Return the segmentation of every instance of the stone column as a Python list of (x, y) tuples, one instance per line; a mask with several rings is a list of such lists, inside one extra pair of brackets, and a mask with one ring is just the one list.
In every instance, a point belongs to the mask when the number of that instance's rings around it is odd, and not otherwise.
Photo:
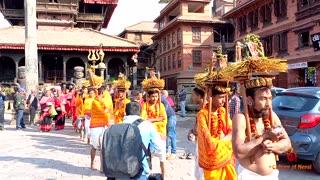
[(30, 92), (31, 89), (34, 88), (38, 89), (39, 82), (38, 75), (38, 60), (37, 39), (37, 30), (36, 23), (37, 25), (36, 8), (36, 0), (26, 0), (28, 1), (24, 1), (25, 17), (25, 55), (26, 77), (26, 92)]
[(42, 65), (42, 61), (43, 60), (39, 59), (38, 64), (39, 69), (38, 67), (39, 71), (39, 81), (43, 81), (43, 76)]
[(135, 64), (132, 68), (133, 79), (133, 83), (132, 87), (134, 88), (137, 87), (137, 67)]
[(66, 62), (63, 57), (63, 81), (66, 82)]
[(15, 61), (16, 73), (16, 78), (18, 78), (18, 67), (19, 69), (18, 63), (19, 62)]

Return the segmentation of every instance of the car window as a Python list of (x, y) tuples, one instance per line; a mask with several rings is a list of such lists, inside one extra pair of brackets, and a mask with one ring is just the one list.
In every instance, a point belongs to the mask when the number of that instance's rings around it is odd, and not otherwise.
[(294, 112), (298, 112), (307, 111), (311, 110), (316, 105), (319, 100), (317, 98), (301, 96), (296, 96), (282, 95), (278, 95), (273, 99), (272, 104), (274, 110), (286, 110)]

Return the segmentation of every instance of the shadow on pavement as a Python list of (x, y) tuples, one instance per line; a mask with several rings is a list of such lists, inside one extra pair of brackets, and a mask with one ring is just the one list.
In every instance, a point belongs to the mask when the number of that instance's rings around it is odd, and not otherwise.
[(19, 161), (19, 162), (32, 164), (38, 166), (39, 168), (43, 168), (54, 169), (70, 174), (74, 174), (91, 176), (94, 175), (104, 177), (104, 174), (99, 173), (98, 171), (94, 171), (89, 168), (76, 166), (72, 164), (66, 163), (62, 161), (52, 159), (40, 158), (22, 157), (7, 156), (3, 157), (0, 157), (0, 162), (11, 161)]

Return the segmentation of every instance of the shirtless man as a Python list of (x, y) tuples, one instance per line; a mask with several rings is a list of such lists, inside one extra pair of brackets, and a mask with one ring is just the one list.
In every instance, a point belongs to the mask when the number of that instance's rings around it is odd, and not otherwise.
[[(260, 180), (264, 179), (269, 180), (277, 180), (279, 171), (276, 168), (276, 155), (284, 152), (290, 148), (291, 144), (288, 136), (286, 132), (283, 128), (279, 130), (281, 131), (271, 130), (275, 127), (281, 126), (281, 123), (278, 117), (273, 111), (269, 112), (272, 106), (272, 95), (269, 87), (263, 86), (265, 87), (259, 87), (248, 89), (246, 91), (249, 114), (250, 124), (256, 124), (251, 127), (252, 140), (248, 142), (246, 135), (246, 122), (244, 114), (239, 113), (235, 117), (233, 123), (233, 127), (232, 144), (234, 153), (239, 162), (238, 175), (238, 180), (249, 179), (255, 178)], [(264, 122), (270, 118), (269, 113), (272, 113), (272, 121), (270, 130), (266, 130), (267, 124), (265, 127)], [(256, 127), (256, 132), (254, 128), (254, 127)]]

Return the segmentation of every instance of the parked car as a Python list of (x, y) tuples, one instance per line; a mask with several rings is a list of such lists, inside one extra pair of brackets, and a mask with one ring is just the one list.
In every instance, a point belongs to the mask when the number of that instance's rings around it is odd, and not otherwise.
[(288, 134), (290, 138), (292, 146), (297, 155), (297, 158), (312, 161), (314, 170), (320, 174), (320, 87), (299, 87), (297, 88), (290, 88), (278, 93), (272, 102), (273, 109), (279, 117), (281, 121), (283, 126)]
[(272, 86), (271, 91), (273, 98), (276, 97), (277, 93), (281, 92), (287, 89), (279, 87), (273, 87)]

